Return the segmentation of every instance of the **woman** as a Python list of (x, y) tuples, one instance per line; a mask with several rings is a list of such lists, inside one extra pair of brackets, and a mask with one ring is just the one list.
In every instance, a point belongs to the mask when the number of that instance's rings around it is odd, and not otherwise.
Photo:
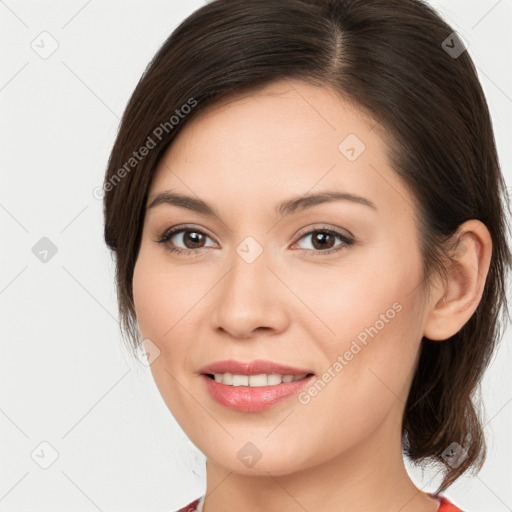
[[(204, 495), (180, 510), (211, 512), (223, 510), (365, 510), (424, 512), (461, 510), (441, 494), (469, 468), (480, 468), (486, 455), (483, 431), (472, 397), (499, 339), (499, 314), (506, 308), (505, 283), (512, 256), (506, 240), (505, 188), (499, 165), (486, 101), (463, 41), (429, 6), (418, 0), (214, 0), (191, 15), (171, 35), (148, 66), (126, 108), (104, 180), (105, 240), (116, 256), (118, 300), (125, 339), (134, 353), (144, 344), (152, 374), (167, 406), (192, 442), (206, 455), (207, 487)], [(435, 494), (416, 488), (404, 467), (403, 452), (415, 463), (431, 462), (443, 468), (444, 480)]]

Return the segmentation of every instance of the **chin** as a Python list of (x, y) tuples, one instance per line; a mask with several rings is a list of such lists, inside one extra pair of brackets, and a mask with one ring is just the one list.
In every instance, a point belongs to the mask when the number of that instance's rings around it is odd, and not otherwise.
[(258, 440), (255, 435), (250, 437), (254, 440), (249, 442), (246, 435), (244, 441), (230, 439), (225, 445), (216, 443), (215, 449), (206, 449), (203, 453), (216, 464), (230, 471), (240, 474), (258, 476), (266, 476), (270, 475), (279, 476), (286, 475), (316, 465), (319, 461), (313, 461), (313, 454), (304, 453), (305, 441), (297, 444), (296, 452), (290, 451), (290, 444), (283, 450), (284, 439), (276, 439), (277, 447), (265, 440), (265, 435), (269, 435), (267, 430)]

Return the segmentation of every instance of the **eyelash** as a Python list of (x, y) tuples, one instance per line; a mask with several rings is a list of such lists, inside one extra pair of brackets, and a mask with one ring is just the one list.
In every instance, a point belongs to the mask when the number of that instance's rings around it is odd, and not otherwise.
[[(348, 248), (355, 243), (355, 239), (347, 236), (331, 228), (316, 228), (299, 235), (298, 242), (299, 241), (307, 236), (317, 233), (327, 233), (339, 238), (343, 243), (331, 249), (325, 250), (297, 249), (307, 256), (312, 255), (316, 256), (323, 255), (328, 255), (339, 252), (344, 249)], [(194, 227), (179, 227), (181, 228), (172, 229), (165, 232), (158, 238), (154, 241), (161, 244), (166, 244), (175, 235), (182, 232), (192, 232), (200, 234), (210, 238), (206, 233), (201, 230)], [(184, 249), (167, 245), (166, 249), (173, 253), (184, 255), (189, 255), (200, 256), (204, 248), (194, 249)]]

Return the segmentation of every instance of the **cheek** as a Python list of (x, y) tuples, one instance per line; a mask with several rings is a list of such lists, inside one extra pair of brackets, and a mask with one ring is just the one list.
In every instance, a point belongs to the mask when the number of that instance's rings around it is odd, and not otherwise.
[(376, 424), (384, 418), (392, 407), (402, 405), (406, 402), (421, 340), (418, 330), (414, 323), (415, 313), (415, 306), (411, 300), (393, 303), (399, 307), (386, 309), (379, 320), (369, 321), (358, 334), (343, 341), (336, 352), (331, 352), (330, 359), (339, 363), (333, 369), (338, 371), (337, 383), (332, 387), (332, 395), (327, 403), (342, 396), (343, 410), (345, 414), (335, 415), (341, 429), (346, 413), (353, 418), (359, 420), (354, 422), (362, 428)]
[[(366, 438), (385, 421), (394, 434), (401, 419), (402, 409), (406, 401), (419, 347), (418, 330), (412, 321), (416, 316), (414, 300), (401, 300), (399, 307), (382, 310), (388, 321), (362, 321), (363, 328), (351, 327), (356, 336), (338, 337), (338, 343), (329, 345), (326, 349), (328, 363), (317, 379), (301, 397), (301, 405), (296, 414), (298, 443), (305, 432), (303, 426), (308, 418), (326, 418), (325, 422), (314, 427), (311, 435), (318, 443), (316, 457), (320, 459), (328, 456), (329, 450), (342, 451)], [(344, 327), (340, 318), (337, 326), (341, 334)], [(328, 444), (321, 439), (332, 439)], [(368, 319), (374, 317), (369, 313)]]
[(165, 333), (173, 326), (173, 304), (169, 302), (174, 295), (170, 293), (172, 280), (165, 269), (161, 268), (156, 258), (151, 258), (148, 251), (142, 246), (134, 269), (133, 282), (133, 296), (139, 329), (143, 337), (151, 339), (162, 351), (161, 341)]
[(144, 264), (144, 260), (139, 256), (134, 270), (133, 283), (133, 295), (134, 303), (139, 329), (143, 338), (148, 338), (152, 340), (157, 337), (155, 328), (158, 324), (158, 319), (160, 315), (158, 309), (158, 300), (156, 300), (159, 290), (154, 287), (154, 281), (155, 274), (148, 269)]
[[(416, 284), (416, 272), (414, 268), (384, 274), (380, 264), (374, 267), (361, 265), (325, 273), (318, 272), (313, 280), (297, 283), (295, 290), (308, 306), (313, 315), (301, 316), (301, 323), (307, 322), (308, 328), (313, 339), (321, 337), (326, 346), (334, 351), (341, 350), (356, 337), (363, 343), (374, 335), (379, 338), (386, 337), (404, 328), (402, 320), (405, 316), (410, 315), (416, 299), (411, 292)], [(407, 307), (408, 313), (401, 312)]]
[(188, 357), (186, 344), (178, 342), (183, 336), (183, 329), (186, 324), (186, 312), (190, 307), (184, 299), (187, 287), (176, 278), (176, 272), (172, 273), (169, 265), (164, 266), (152, 255), (142, 247), (134, 269), (133, 282), (133, 294), (138, 326), (143, 339), (149, 339), (159, 349), (159, 354), (150, 365), (150, 369), (157, 387), (169, 410), (179, 418), (179, 422), (186, 421), (186, 412), (192, 404), (186, 402), (187, 397), (179, 383), (183, 382), (183, 376), (180, 371), (186, 364)]
[[(143, 338), (151, 340), (158, 348), (163, 357), (158, 359), (160, 365), (164, 360), (169, 371), (182, 373), (182, 369), (189, 367), (185, 364), (188, 356), (187, 347), (197, 332), (197, 321), (198, 301), (207, 293), (207, 286), (211, 279), (200, 278), (206, 276), (194, 275), (193, 280), (191, 274), (179, 266), (171, 265), (165, 259), (156, 255), (146, 248), (141, 248), (134, 270), (133, 281), (133, 296), (139, 329)], [(151, 364), (152, 370), (157, 366)]]
[(415, 264), (384, 274), (380, 265), (372, 271), (370, 266), (345, 274), (343, 280), (323, 281), (323, 294), (318, 290), (309, 296), (311, 308), (317, 312), (330, 331), (324, 336), (315, 335), (311, 324), (311, 335), (320, 341), (327, 361), (324, 366), (326, 384), (332, 396), (323, 403), (343, 404), (353, 412), (357, 411), (365, 415), (365, 404), (373, 404), (378, 409), (382, 404), (378, 401), (387, 395), (392, 402), (398, 394), (405, 401), (409, 381), (420, 345), (422, 328), (420, 296), (417, 281), (419, 268)]

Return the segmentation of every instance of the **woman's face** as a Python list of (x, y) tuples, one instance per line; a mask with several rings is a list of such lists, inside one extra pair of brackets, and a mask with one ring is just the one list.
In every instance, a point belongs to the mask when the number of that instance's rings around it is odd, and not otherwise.
[[(184, 128), (160, 162), (149, 193), (148, 206), (159, 194), (170, 192), (206, 202), (219, 216), (162, 201), (146, 211), (140, 250), (134, 271), (133, 288), (138, 324), (148, 349), (160, 355), (150, 364), (154, 379), (169, 409), (190, 439), (208, 458), (232, 471), (249, 474), (284, 474), (319, 464), (339, 455), (361, 461), (361, 454), (399, 448), (402, 415), (421, 341), (428, 307), (421, 292), (421, 263), (412, 197), (388, 164), (385, 147), (370, 121), (358, 110), (328, 89), (286, 80), (208, 110)], [(265, 408), (272, 391), (219, 384), (200, 373), (203, 366), (228, 359), (243, 362), (262, 360), (295, 367), (313, 374), (288, 396)], [(342, 199), (288, 203), (327, 191), (363, 197), (360, 201)], [(158, 243), (171, 228), (185, 229)], [(213, 386), (220, 391), (221, 403), (207, 390)], [(233, 392), (246, 392), (239, 403)], [(295, 386), (279, 384), (285, 390)]]

